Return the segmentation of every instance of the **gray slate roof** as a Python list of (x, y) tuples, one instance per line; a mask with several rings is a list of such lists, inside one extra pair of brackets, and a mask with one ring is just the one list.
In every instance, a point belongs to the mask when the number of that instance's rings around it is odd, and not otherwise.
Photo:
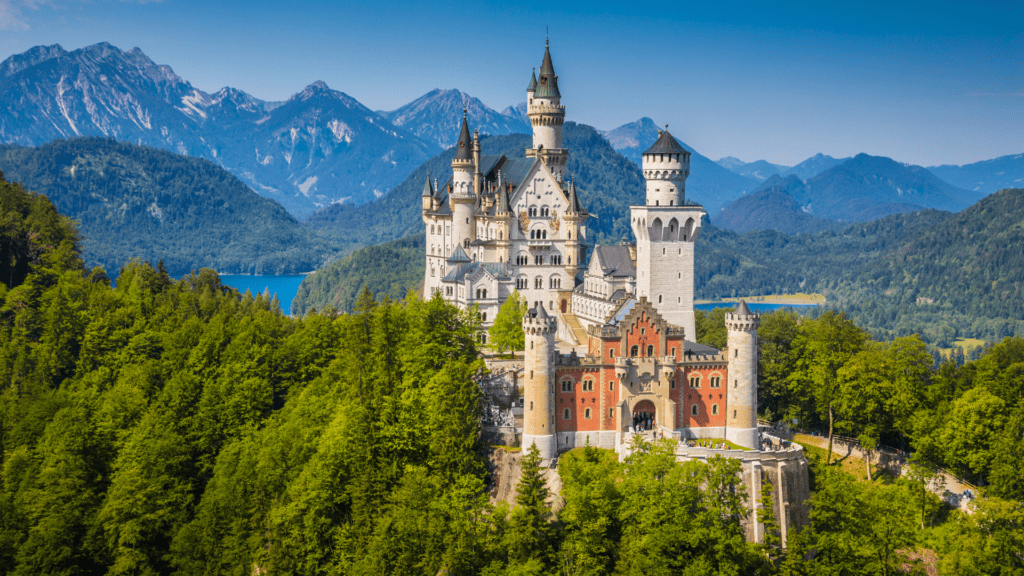
[(611, 275), (614, 277), (636, 277), (636, 267), (630, 256), (629, 246), (615, 245), (617, 246), (600, 246), (595, 249), (592, 257), (598, 258), (597, 262), (605, 275)]
[(460, 136), (456, 145), (457, 149), (454, 158), (456, 160), (472, 160), (472, 140), (470, 136), (465, 110), (461, 127)]
[(674, 137), (665, 129), (660, 135), (656, 142), (643, 154), (688, 154), (688, 151), (682, 147)]

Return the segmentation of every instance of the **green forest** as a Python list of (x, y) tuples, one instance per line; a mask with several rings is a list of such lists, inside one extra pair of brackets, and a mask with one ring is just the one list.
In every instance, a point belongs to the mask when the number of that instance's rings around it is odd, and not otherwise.
[[(174, 281), (160, 268), (136, 261), (126, 266), (115, 288), (101, 269), (86, 269), (75, 225), (42, 196), (0, 182), (0, 416), (0, 573), (13, 575), (124, 574), (425, 574), (625, 574), (792, 575), (921, 573), (929, 565), (945, 574), (1020, 574), (1024, 569), (1024, 494), (1018, 458), (1024, 448), (1024, 341), (1008, 338), (965, 366), (935, 363), (915, 336), (880, 344), (840, 313), (809, 319), (781, 312), (763, 318), (760, 399), (765, 415), (796, 415), (809, 427), (826, 424), (860, 438), (909, 443), (924, 462), (943, 464), (988, 485), (971, 516), (947, 508), (922, 488), (928, 471), (899, 480), (878, 472), (871, 482), (857, 480), (826, 457), (812, 456), (812, 523), (781, 548), (770, 506), (761, 513), (769, 537), (764, 545), (745, 542), (741, 526), (749, 497), (737, 477), (737, 461), (677, 462), (667, 441), (640, 444), (623, 463), (608, 451), (584, 447), (558, 458), (562, 494), (549, 494), (535, 449), (522, 454), (522, 478), (514, 506), (490, 503), (487, 455), (497, 449), (480, 443), (481, 391), (472, 378), (481, 370), (474, 317), (437, 299), (376, 300), (364, 290), (349, 315), (325, 310), (294, 319), (281, 314), (275, 302), (225, 287), (210, 269)], [(713, 344), (722, 333), (715, 314), (700, 317), (700, 339)]]
[(115, 277), (121, 266), (136, 258), (153, 262), (162, 261), (170, 274), (178, 277), (204, 267), (231, 273), (290, 274), (316, 270), (334, 251), (333, 246), (309, 232), (277, 202), (261, 197), (233, 175), (209, 161), (109, 139), (91, 137), (55, 141), (38, 147), (0, 146), (0, 177), (48, 196), (61, 212), (74, 218), (83, 237), (81, 244), (86, 266), (101, 266)]

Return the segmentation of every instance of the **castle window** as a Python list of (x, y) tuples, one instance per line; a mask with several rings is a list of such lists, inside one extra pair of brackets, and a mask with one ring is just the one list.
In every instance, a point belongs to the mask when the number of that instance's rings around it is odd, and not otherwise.
[(653, 357), (654, 355), (654, 349), (653, 345), (648, 345), (647, 350), (647, 356), (649, 357)]
[(738, 386), (738, 380), (734, 380), (734, 388), (737, 388)]
[(534, 285), (535, 289), (542, 289), (543, 287), (543, 278), (539, 276), (535, 278), (535, 280)]
[(572, 392), (572, 386), (573, 384), (571, 380), (566, 380), (561, 382), (561, 391), (564, 392)]
[(737, 415), (737, 411), (735, 410), (734, 409), (733, 418), (735, 419)]
[(712, 415), (718, 415), (719, 411), (718, 410), (718, 406), (717, 404), (713, 404), (712, 407)]
[(695, 404), (691, 406), (691, 414), (695, 416), (699, 415), (699, 409), (698, 405)]
[(530, 262), (529, 261), (528, 255), (525, 254), (521, 254), (517, 256), (517, 265), (526, 265)]
[(591, 410), (590, 408), (586, 408), (584, 412), (584, 415), (585, 419), (590, 419), (591, 417)]
[(549, 211), (549, 207), (547, 206), (542, 206), (541, 209), (541, 214), (539, 214), (543, 217), (548, 217), (550, 213)]
[(482, 314), (482, 320), (483, 322), (487, 322), (488, 318), (487, 319), (487, 314), (488, 313), (484, 312)]
[(609, 391), (614, 391), (614, 382), (612, 381), (613, 382), (609, 382)]
[(609, 409), (609, 418), (613, 418), (614, 416), (614, 409)]
[(528, 278), (524, 277), (518, 277), (516, 283), (516, 289), (528, 289)]
[(570, 409), (566, 408), (563, 412), (563, 419), (568, 420), (570, 419), (570, 415), (571, 413)]
[(592, 392), (594, 389), (593, 381), (588, 380), (583, 382), (583, 391), (586, 392)]
[(637, 357), (639, 353), (639, 347), (635, 345), (631, 347), (630, 352), (630, 356), (633, 357)]
[(675, 384), (676, 384), (674, 379), (673, 379), (669, 381), (670, 385), (670, 389), (675, 389)]
[(532, 412), (533, 408), (533, 404), (534, 404), (531, 400), (530, 405), (530, 409)]
[(529, 216), (532, 217), (536, 217), (537, 215), (537, 208), (535, 207), (530, 207), (529, 210)]
[(551, 277), (549, 280), (549, 288), (555, 289), (560, 288), (560, 278), (556, 277)]
[(700, 388), (700, 376), (698, 375), (694, 375), (690, 377), (690, 387), (693, 388)]
[(534, 264), (537, 265), (543, 265), (543, 255), (536, 255), (534, 259)]
[(609, 358), (614, 358), (614, 349), (609, 349)]
[(662, 303), (662, 295), (660, 295), (659, 294), (658, 299), (659, 304)]
[(710, 387), (715, 388), (720, 388), (721, 386), (721, 377), (719, 376), (714, 376), (710, 378)]
[(675, 357), (676, 355), (676, 349), (677, 348), (673, 347), (671, 349), (671, 356)]

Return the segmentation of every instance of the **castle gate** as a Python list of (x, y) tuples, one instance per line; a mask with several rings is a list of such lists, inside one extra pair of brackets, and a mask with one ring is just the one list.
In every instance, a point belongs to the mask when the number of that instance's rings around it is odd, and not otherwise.
[(656, 425), (656, 412), (655, 405), (649, 400), (642, 400), (634, 405), (633, 410), (633, 427), (644, 430), (652, 430)]

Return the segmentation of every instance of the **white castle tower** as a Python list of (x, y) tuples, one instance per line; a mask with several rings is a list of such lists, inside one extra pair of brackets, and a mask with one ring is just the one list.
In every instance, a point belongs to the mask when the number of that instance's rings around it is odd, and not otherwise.
[(468, 248), (470, 242), (476, 239), (476, 225), (474, 213), (477, 191), (474, 186), (475, 169), (473, 144), (470, 137), (465, 110), (455, 154), (451, 164), (453, 171), (452, 189), (449, 197), (452, 211), (452, 238), (454, 242), (464, 248)]
[(757, 331), (759, 324), (759, 315), (752, 313), (743, 300), (734, 312), (726, 314), (728, 369), (727, 396), (726, 439), (734, 443), (749, 448), (758, 449), (757, 406)]
[(642, 168), (646, 183), (646, 205), (631, 207), (631, 224), (637, 244), (636, 277), (637, 297), (645, 296), (668, 322), (684, 328), (686, 340), (694, 341), (696, 337), (693, 303), (694, 293), (694, 242), (699, 234), (701, 218), (704, 214), (701, 206), (685, 205), (685, 180), (689, 173), (690, 155), (669, 133), (666, 125), (666, 131), (659, 131), (659, 138), (642, 156)]
[(543, 58), (539, 79), (534, 75), (527, 89), (527, 114), (530, 119), (533, 131), (533, 147), (527, 151), (527, 156), (540, 158), (559, 181), (563, 181), (568, 152), (563, 146), (563, 126), (565, 115), (565, 107), (560, 104), (560, 93), (558, 87), (558, 78), (553, 69), (548, 42), (546, 42), (545, 54)]
[(542, 303), (536, 308), (530, 309), (524, 317), (523, 322), (525, 337), (524, 388), (524, 424), (522, 442), (524, 453), (531, 444), (536, 444), (542, 459), (548, 460), (557, 455), (557, 448), (555, 430), (554, 395), (555, 376), (554, 372), (555, 336), (557, 329), (557, 321), (548, 315)]

